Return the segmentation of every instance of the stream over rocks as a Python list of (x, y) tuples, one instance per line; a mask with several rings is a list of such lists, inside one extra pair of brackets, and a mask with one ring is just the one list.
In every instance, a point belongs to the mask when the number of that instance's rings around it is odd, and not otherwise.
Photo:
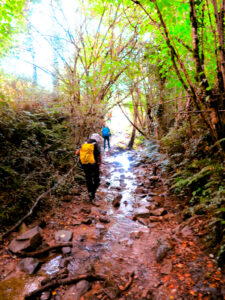
[[(103, 161), (101, 179), (101, 185), (96, 195), (96, 205), (89, 203), (85, 186), (75, 187), (75, 191), (72, 196), (53, 208), (51, 212), (46, 214), (45, 219), (46, 226), (40, 230), (36, 228), (34, 231), (40, 233), (39, 240), (42, 244), (21, 252), (12, 251), (12, 245), (18, 242), (19, 233), (14, 233), (0, 253), (1, 280), (0, 285), (0, 300), (14, 300), (31, 299), (63, 299), (67, 300), (82, 299), (124, 299), (155, 299), (159, 300), (170, 299), (224, 299), (225, 293), (221, 271), (217, 267), (213, 257), (206, 254), (203, 246), (194, 234), (195, 228), (202, 224), (194, 220), (184, 223), (177, 201), (174, 197), (168, 194), (163, 171), (166, 163), (158, 151), (157, 146), (152, 142), (148, 142), (147, 148), (127, 151), (115, 144), (110, 150), (103, 153)], [(22, 237), (27, 236), (26, 232), (38, 224), (34, 224), (25, 229)], [(32, 297), (32, 291), (45, 287), (36, 295)], [(53, 285), (47, 288), (48, 283)], [(31, 244), (26, 242), (26, 246)]]

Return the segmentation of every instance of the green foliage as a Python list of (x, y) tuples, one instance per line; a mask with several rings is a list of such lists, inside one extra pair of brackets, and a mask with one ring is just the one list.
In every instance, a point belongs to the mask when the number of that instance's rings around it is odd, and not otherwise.
[(13, 34), (20, 32), (24, 27), (24, 20), (25, 6), (27, 2), (26, 0), (4, 0), (6, 1), (1, 1), (0, 10), (0, 38), (1, 42), (0, 49), (0, 57), (4, 55), (5, 54), (7, 50), (9, 50), (12, 43), (12, 40)]
[(64, 174), (74, 163), (74, 159), (73, 155), (74, 151), (68, 126), (67, 117), (61, 113), (52, 113), (41, 110), (33, 112), (13, 109), (6, 104), (3, 104), (0, 110), (0, 141), (1, 145), (0, 158), (0, 189), (1, 193), (0, 202), (0, 222), (1, 226), (16, 222), (20, 217), (24, 215), (38, 195), (54, 184), (57, 179), (57, 174)]
[(225, 170), (224, 164), (216, 151), (213, 151), (214, 147), (210, 134), (200, 127), (198, 121), (192, 128), (194, 134), (191, 138), (188, 127), (185, 123), (178, 129), (173, 128), (161, 141), (163, 149), (167, 152), (169, 159), (169, 163), (167, 168), (170, 174), (170, 179), (168, 179), (170, 190), (178, 194), (183, 199), (184, 197), (188, 199), (188, 204), (187, 211), (189, 215), (187, 216), (203, 214), (208, 216), (208, 226), (210, 234), (206, 238), (206, 244), (214, 249), (215, 253), (218, 257), (218, 261), (222, 263), (222, 257), (224, 257), (225, 225), (225, 180), (224, 176)]

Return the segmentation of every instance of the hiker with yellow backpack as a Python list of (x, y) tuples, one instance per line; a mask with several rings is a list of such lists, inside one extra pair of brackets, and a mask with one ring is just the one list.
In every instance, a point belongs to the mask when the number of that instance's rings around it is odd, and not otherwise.
[(101, 151), (100, 145), (101, 139), (100, 135), (96, 133), (95, 133), (90, 136), (90, 137), (88, 141), (81, 146), (81, 148), (75, 153), (80, 155), (80, 162), (85, 174), (86, 182), (89, 198), (92, 203), (94, 203), (95, 195), (96, 191), (98, 188), (100, 184), (100, 166), (102, 162)]

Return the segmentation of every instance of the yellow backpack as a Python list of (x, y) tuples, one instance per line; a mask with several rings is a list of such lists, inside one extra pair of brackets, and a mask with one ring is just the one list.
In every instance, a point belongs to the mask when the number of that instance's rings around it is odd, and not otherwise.
[(82, 164), (93, 164), (95, 163), (94, 152), (94, 144), (90, 143), (85, 143), (81, 146), (80, 153), (80, 160)]

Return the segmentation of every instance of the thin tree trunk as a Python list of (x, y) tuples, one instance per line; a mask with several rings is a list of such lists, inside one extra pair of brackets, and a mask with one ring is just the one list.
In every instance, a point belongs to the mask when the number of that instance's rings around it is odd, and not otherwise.
[(134, 123), (131, 136), (130, 140), (128, 144), (128, 149), (132, 149), (134, 144), (136, 133), (137, 120), (138, 110), (137, 102), (135, 102), (134, 109), (134, 119), (133, 123)]
[(225, 90), (225, 60), (224, 41), (224, 15), (225, 5), (225, 1), (223, 0), (221, 6), (221, 10), (219, 14), (218, 9), (217, 2), (216, 0), (212, 0), (212, 1), (214, 8), (214, 12), (216, 20), (216, 26), (218, 35), (219, 47), (220, 62), (221, 66), (221, 70), (223, 82), (223, 90)]

